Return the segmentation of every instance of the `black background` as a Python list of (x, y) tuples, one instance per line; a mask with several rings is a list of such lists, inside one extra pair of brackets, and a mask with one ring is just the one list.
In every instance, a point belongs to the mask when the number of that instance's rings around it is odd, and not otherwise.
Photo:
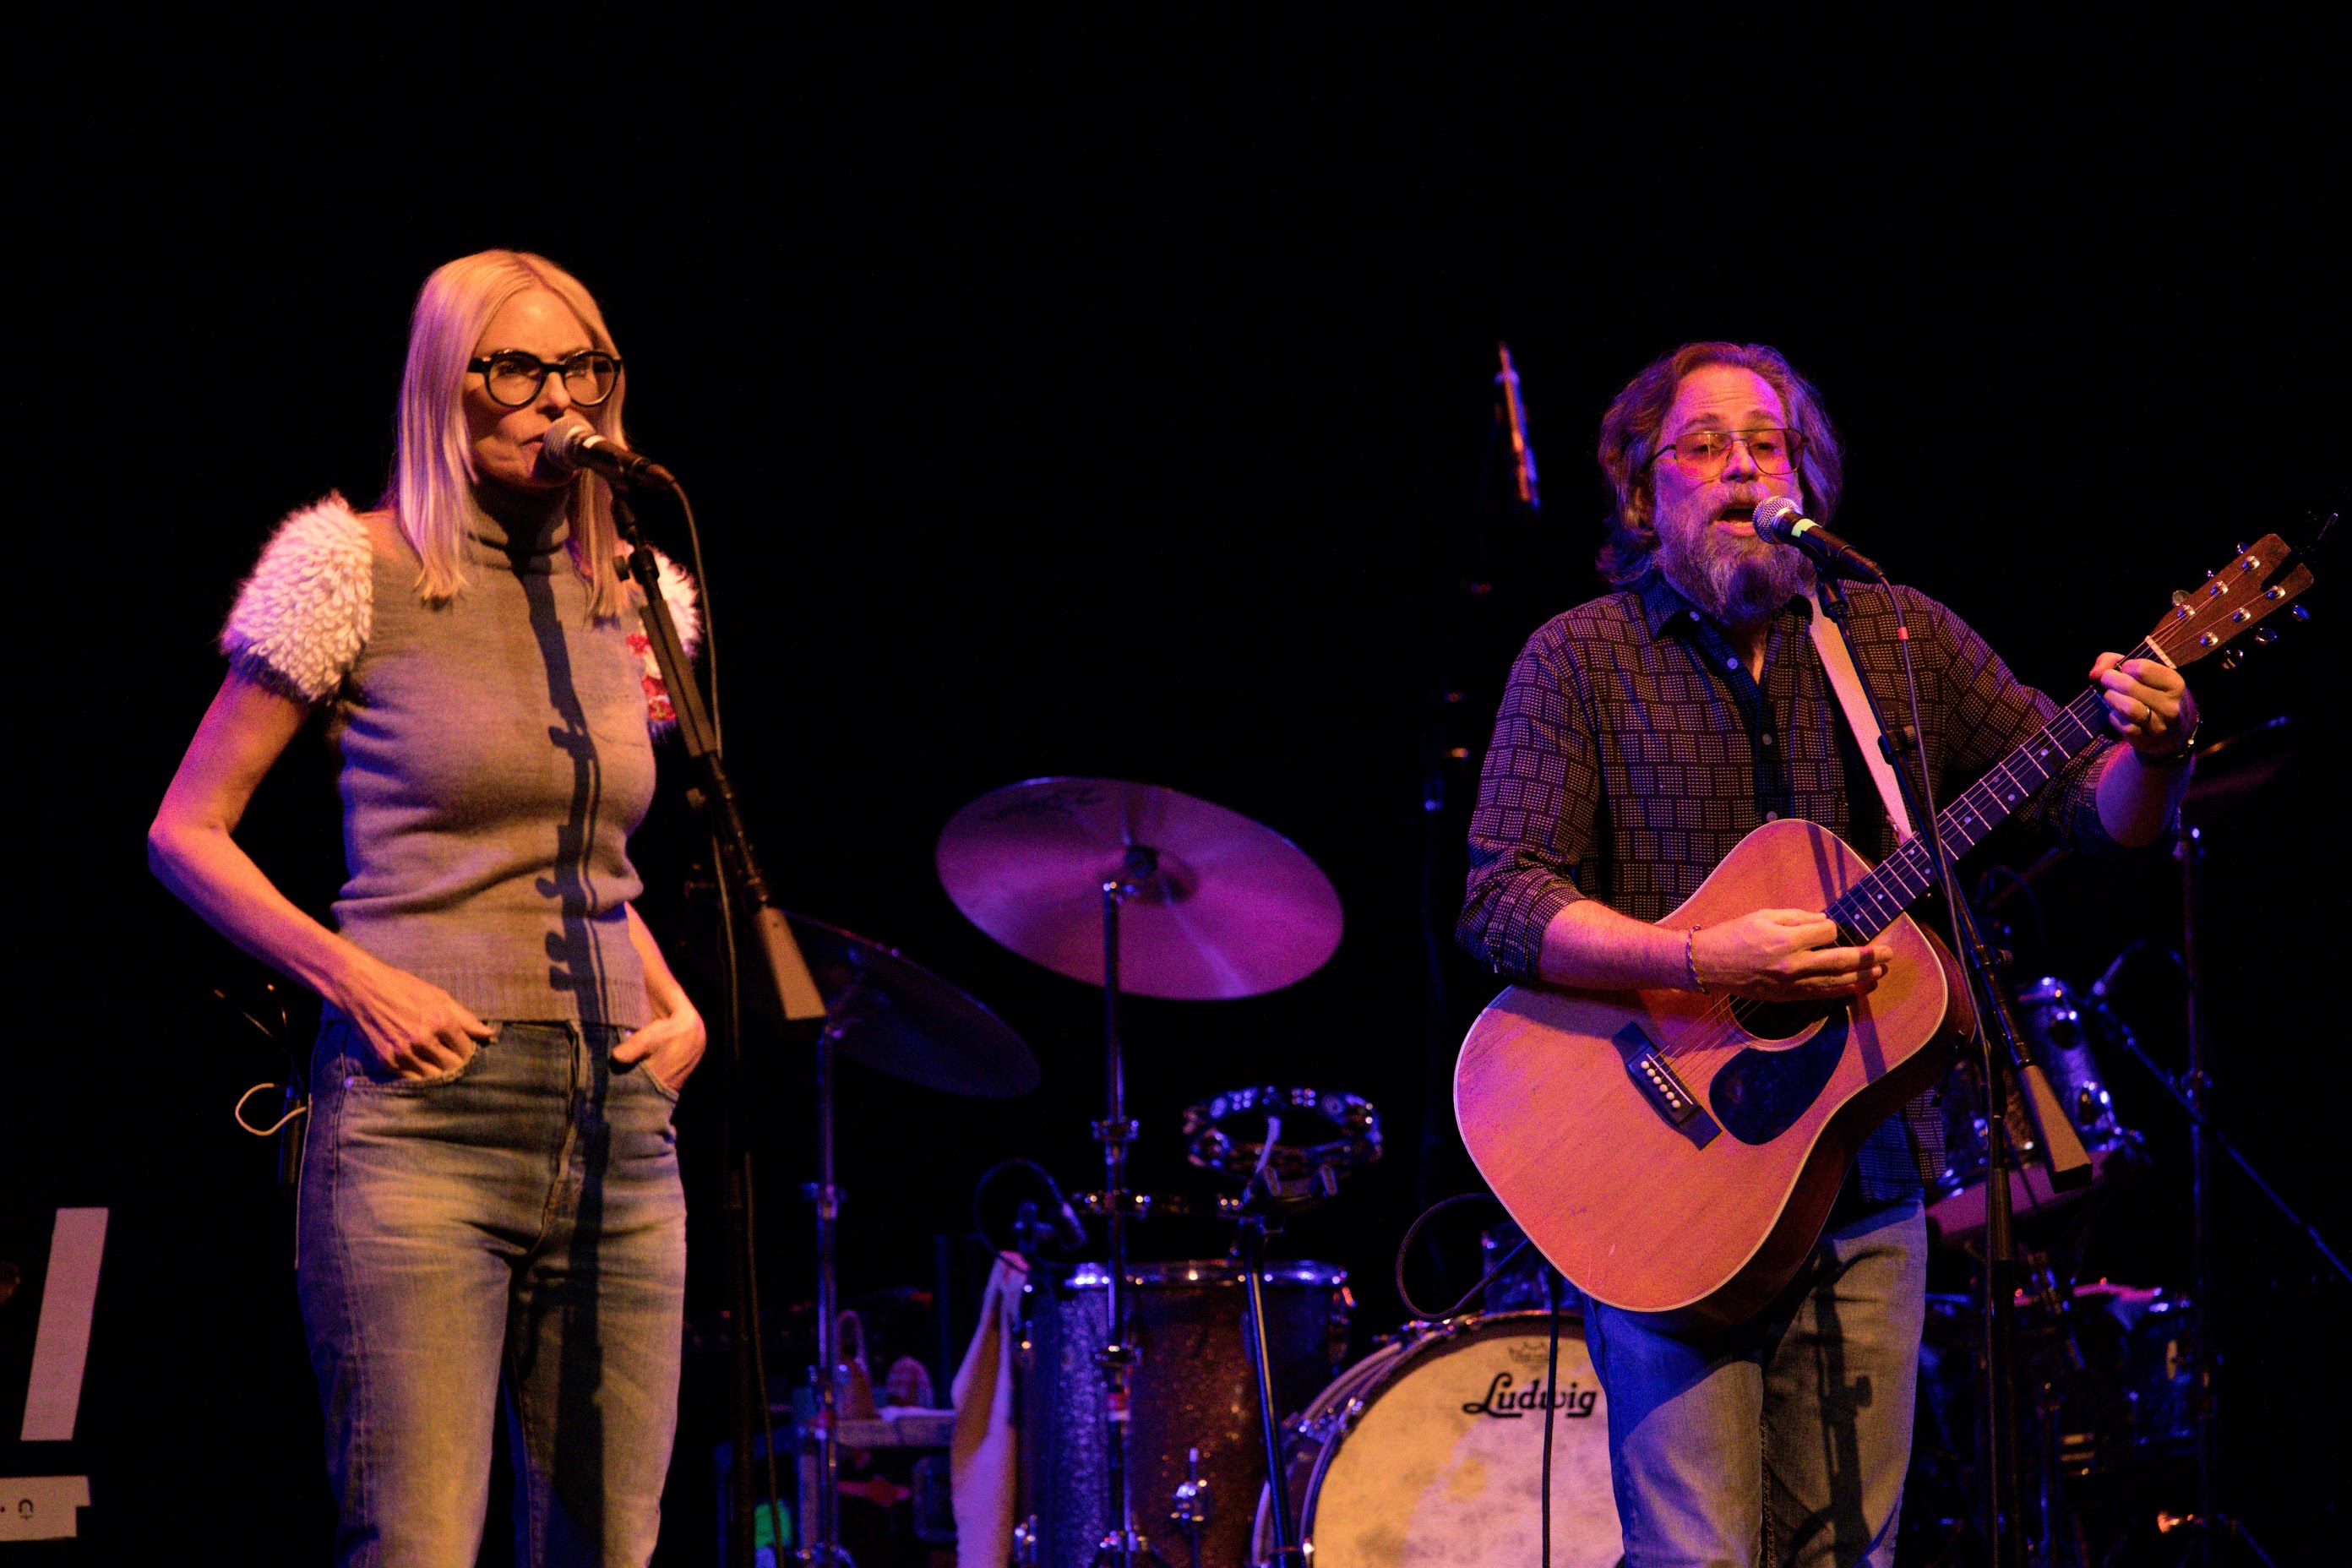
[[(2240, 541), (2341, 503), (2346, 454), (2340, 126), (2311, 40), (2140, 27), (1817, 37), (1750, 16), (1549, 33), (1219, 16), (953, 30), (868, 10), (771, 32), (677, 23), (593, 54), (546, 49), (452, 11), (446, 32), (352, 22), (264, 70), (216, 36), (54, 38), (26, 51), (16, 312), (18, 650), (21, 1019), (5, 1090), (10, 1246), (34, 1259), (57, 1201), (115, 1209), (81, 1435), (69, 1455), (16, 1447), (10, 1472), (90, 1470), (89, 1561), (231, 1542), (240, 1562), (317, 1561), (329, 1516), (272, 1150), (234, 1130), (228, 1104), (280, 1064), (209, 990), (250, 997), (261, 977), (147, 879), (139, 833), (220, 672), (208, 641), (274, 520), (331, 487), (363, 500), (382, 486), (408, 304), (433, 265), (492, 244), (544, 251), (595, 290), (631, 366), (631, 436), (688, 479), (705, 524), (732, 765), (788, 903), (901, 947), (995, 1007), (1036, 1049), (1045, 1087), (1013, 1106), (958, 1100), (850, 1071), (845, 1088), (847, 1292), (931, 1284), (932, 1237), (950, 1237), (961, 1312), (986, 1254), (966, 1236), (972, 1178), (1014, 1152), (1091, 1185), (1098, 1060), (1092, 994), (1023, 963), (961, 921), (930, 870), (938, 829), (970, 797), (1039, 773), (1143, 778), (1216, 800), (1286, 832), (1331, 874), (1349, 915), (1339, 956), (1288, 992), (1240, 1003), (1133, 1005), (1130, 1081), (1147, 1190), (1206, 1190), (1182, 1163), (1174, 1114), (1213, 1090), (1272, 1079), (1357, 1089), (1387, 1113), (1390, 1157), (1281, 1243), (1354, 1272), (1362, 1337), (1401, 1319), (1388, 1261), (1422, 1202), (1474, 1184), (1439, 1097), (1453, 1039), (1486, 992), (1462, 962), (1434, 1059), (1418, 919), (1423, 731), (1452, 644), (1481, 730), (1504, 662), (1542, 616), (1590, 595), (1602, 499), (1589, 452), (1601, 407), (1641, 363), (1698, 336), (1776, 342), (1821, 385), (1850, 446), (1843, 531), (1972, 622), (2025, 678), (2063, 698)], [(2311, 741), (2281, 783), (2212, 836), (2208, 962), (2223, 1112), (2255, 1163), (2315, 1220), (2340, 1219), (2342, 1030), (2328, 1002), (2344, 932), (2329, 586), (2315, 619), (2238, 672), (2193, 671), (2213, 736), (2296, 711)], [(2227, 1498), (2282, 1558), (2340, 1533), (2347, 1293), (2232, 1171), (2220, 1176)], [(2026, 963), (2085, 984), (2126, 941), (2179, 942), (2178, 877), (2161, 852), (2052, 872)], [(2147, 1132), (2158, 1173), (2109, 1207), (2092, 1271), (2179, 1287), (2187, 1279), (2186, 1149), (2178, 1117), (2132, 1063), (2105, 1063), (2126, 1122)], [(244, 838), (290, 892), (322, 909), (341, 875), (328, 762), (306, 739), (260, 793)], [(770, 1300), (808, 1292), (804, 1061), (774, 1058), (759, 1102)], [(1479, 510), (1496, 340), (1518, 354), (1549, 506), (1533, 528)], [(637, 845), (655, 923), (694, 964), (680, 884), (694, 842), (673, 784)], [(694, 1310), (713, 1306), (715, 1073), (681, 1110), (694, 1211)], [(2168, 1067), (2180, 1063), (2178, 980), (2155, 960), (2126, 970), (2120, 1005)], [(666, 1559), (704, 1561), (709, 1510), (694, 1452), (681, 1451)], [(1475, 531), (1491, 523), (1498, 593), (1461, 639), (1447, 633)], [(1161, 1256), (1216, 1256), (1222, 1236), (1173, 1223), (1146, 1238)], [(1475, 1222), (1458, 1215), (1444, 1247), (1463, 1283)]]

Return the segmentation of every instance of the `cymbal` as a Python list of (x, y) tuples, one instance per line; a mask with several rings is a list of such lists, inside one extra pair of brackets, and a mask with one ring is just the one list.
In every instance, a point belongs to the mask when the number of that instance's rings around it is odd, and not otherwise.
[(2279, 774), (2295, 758), (2305, 737), (2300, 719), (2294, 714), (2281, 714), (2202, 748), (2198, 754), (2194, 776), (2183, 798), (2183, 818), (2198, 827), (2210, 826), (2230, 815)]
[(1029, 1093), (1040, 1082), (1037, 1061), (1021, 1037), (984, 1005), (954, 985), (892, 949), (824, 922), (793, 914), (786, 916), (826, 1005), (839, 1055), (892, 1077), (953, 1094), (989, 1099), (1008, 1099)]
[(1164, 787), (1111, 779), (1050, 777), (1013, 784), (967, 803), (944, 827), (937, 849), (938, 872), (951, 900), (976, 926), (1015, 952), (1070, 979), (1103, 984), (1103, 884), (1121, 872), (1134, 847), (1149, 851), (1136, 893), (1120, 907), (1120, 989), (1125, 994), (1187, 1000), (1241, 998), (1279, 989), (1316, 973), (1336, 950), (1345, 923), (1338, 895), (1315, 861), (1280, 834), (1225, 807)]

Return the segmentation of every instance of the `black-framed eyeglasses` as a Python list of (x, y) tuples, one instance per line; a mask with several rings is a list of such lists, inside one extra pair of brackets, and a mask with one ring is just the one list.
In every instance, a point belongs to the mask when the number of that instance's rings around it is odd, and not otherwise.
[(1702, 480), (1716, 479), (1728, 463), (1735, 443), (1745, 444), (1759, 474), (1780, 477), (1793, 472), (1805, 446), (1802, 432), (1790, 428), (1767, 427), (1739, 431), (1692, 430), (1661, 449), (1651, 461), (1672, 457), (1685, 477)]
[(597, 351), (583, 351), (559, 362), (543, 361), (526, 352), (511, 350), (469, 360), (467, 369), (483, 375), (486, 391), (493, 401), (506, 407), (525, 407), (537, 399), (549, 374), (560, 374), (572, 404), (592, 408), (608, 400), (618, 385), (624, 363), (618, 357)]

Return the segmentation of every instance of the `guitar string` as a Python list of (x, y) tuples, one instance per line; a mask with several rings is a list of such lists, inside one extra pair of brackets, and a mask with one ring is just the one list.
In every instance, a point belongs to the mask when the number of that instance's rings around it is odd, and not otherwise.
[[(2105, 730), (2103, 689), (2094, 685), (2084, 689), (2029, 740), (1999, 762), (1929, 825), (1950, 859), (1965, 854)], [(1827, 914), (1867, 941), (1895, 923), (1935, 879), (1923, 842), (1915, 836), (1831, 902)], [(1679, 1037), (1657, 1043), (1667, 1062), (1686, 1062), (1746, 1046), (1753, 1037), (1733, 1012), (1733, 997), (1716, 998)], [(2126, 658), (2158, 658), (2176, 668), (2189, 639), (2215, 601), (2230, 591), (2230, 581), (2217, 574), (2219, 580), (2197, 611), (2182, 605), (2178, 622), (2168, 618), (2136, 645)], [(2204, 648), (2209, 653), (2260, 618), (2241, 610), (2234, 616), (2242, 624)], [(1867, 902), (1877, 922), (1865, 931), (1854, 919)], [(2180, 650), (2165, 647), (2168, 632), (2180, 634)], [(2021, 781), (2011, 767), (2023, 766), (2032, 782)], [(2068, 722), (2081, 734), (2071, 738), (2061, 731)], [(2240, 564), (2249, 570), (2256, 562), (2250, 556)]]
[[(1966, 853), (2096, 736), (2095, 713), (2105, 705), (2100, 688), (2087, 688), (2031, 738), (2000, 761), (1939, 816), (1934, 826), (1951, 858)], [(1832, 901), (1826, 912), (1834, 920), (1842, 905), (1848, 912), (1843, 923), (1867, 941), (1894, 924), (1933, 879), (1923, 843), (1915, 836)], [(1661, 1053), (1669, 1062), (1689, 1062), (1753, 1038), (1732, 1010), (1732, 997), (1717, 999), (1677, 1037), (1661, 1044)], [(1854, 918), (1866, 901), (1878, 922), (1865, 931)], [(2011, 771), (2021, 763), (2040, 775), (2028, 784)], [(2066, 720), (2084, 733), (2073, 740), (2056, 732)], [(2147, 638), (2127, 658), (2145, 658), (2156, 638)], [(2055, 751), (2060, 760), (2056, 767), (2040, 767)]]

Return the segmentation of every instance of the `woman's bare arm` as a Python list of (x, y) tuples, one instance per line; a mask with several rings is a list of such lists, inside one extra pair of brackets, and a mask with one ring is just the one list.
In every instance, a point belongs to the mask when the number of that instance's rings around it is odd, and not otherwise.
[(404, 1076), (420, 1077), (453, 1070), (471, 1056), (474, 1039), (495, 1032), (440, 988), (377, 960), (301, 910), (275, 886), (233, 837), (257, 787), (304, 724), (309, 709), (245, 676), (232, 671), (207, 710), (148, 830), (149, 861), (157, 878), (230, 942), (313, 989), (349, 1015), (385, 1064)]

